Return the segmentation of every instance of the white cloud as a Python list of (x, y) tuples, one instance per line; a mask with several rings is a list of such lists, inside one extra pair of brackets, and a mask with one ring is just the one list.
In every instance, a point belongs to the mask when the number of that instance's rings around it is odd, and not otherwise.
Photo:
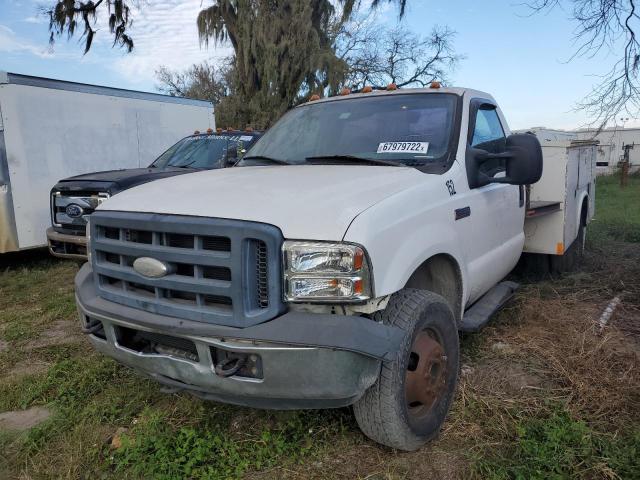
[[(129, 81), (136, 83), (146, 83), (155, 79), (155, 71), (161, 64), (171, 69), (183, 70), (194, 64), (205, 60), (226, 57), (232, 52), (231, 48), (214, 48), (211, 44), (208, 49), (200, 48), (196, 23), (198, 13), (208, 3), (201, 0), (159, 0), (142, 6), (141, 10), (135, 10), (133, 24), (128, 31), (134, 42), (134, 51), (129, 54), (124, 53), (114, 62), (113, 67)], [(108, 46), (113, 41), (106, 26), (101, 28), (96, 37), (101, 45)]]
[(43, 58), (52, 56), (52, 53), (48, 49), (41, 46), (38, 46), (18, 37), (12, 29), (0, 24), (0, 52), (13, 53), (29, 53)]
[(23, 20), (25, 23), (38, 24), (44, 24), (48, 22), (47, 18), (43, 15), (35, 15), (24, 18)]

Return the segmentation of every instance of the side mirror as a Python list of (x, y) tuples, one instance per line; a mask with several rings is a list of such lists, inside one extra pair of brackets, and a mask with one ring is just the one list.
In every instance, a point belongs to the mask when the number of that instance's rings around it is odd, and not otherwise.
[[(535, 183), (542, 177), (543, 162), (541, 146), (536, 136), (531, 134), (512, 134), (506, 140), (506, 148), (504, 153), (495, 154), (469, 147), (467, 153), (467, 170), (470, 189), (493, 183), (504, 183), (516, 185), (525, 185)], [(506, 164), (506, 175), (502, 177), (491, 177), (480, 171), (480, 167), (484, 162), (498, 159), (504, 159)]]

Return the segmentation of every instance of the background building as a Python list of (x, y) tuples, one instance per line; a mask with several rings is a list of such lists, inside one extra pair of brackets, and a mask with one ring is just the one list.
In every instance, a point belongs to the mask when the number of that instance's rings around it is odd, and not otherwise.
[(587, 140), (594, 139), (599, 141), (597, 164), (597, 174), (604, 174), (613, 173), (619, 162), (623, 160), (626, 146), (629, 153), (630, 171), (640, 171), (640, 128), (633, 128), (615, 127), (604, 129), (600, 132), (596, 129), (584, 129), (570, 130), (552, 129), (544, 127), (533, 127), (528, 129), (521, 130), (517, 132), (531, 132), (536, 134), (541, 143), (558, 141)]

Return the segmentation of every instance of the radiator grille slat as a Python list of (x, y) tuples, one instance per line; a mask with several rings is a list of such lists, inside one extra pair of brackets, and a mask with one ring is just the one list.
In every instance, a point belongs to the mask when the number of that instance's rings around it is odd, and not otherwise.
[[(284, 310), (280, 287), (280, 250), (283, 237), (277, 227), (251, 222), (205, 218), (119, 212), (97, 211), (92, 217), (92, 263), (100, 296), (108, 300), (156, 313), (199, 321), (239, 327), (255, 324), (273, 318)], [(141, 257), (150, 257), (165, 264), (169, 273), (159, 278), (144, 277), (133, 268), (134, 261)]]

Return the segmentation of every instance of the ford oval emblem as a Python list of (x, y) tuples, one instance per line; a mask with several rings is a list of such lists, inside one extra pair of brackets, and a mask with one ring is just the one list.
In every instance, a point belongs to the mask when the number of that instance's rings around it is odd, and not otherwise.
[(83, 208), (76, 204), (70, 204), (66, 207), (65, 211), (66, 215), (71, 218), (78, 218), (82, 216), (84, 212)]
[(133, 262), (133, 267), (136, 272), (145, 277), (152, 278), (161, 278), (171, 273), (171, 269), (168, 264), (159, 260), (149, 257), (139, 257)]

